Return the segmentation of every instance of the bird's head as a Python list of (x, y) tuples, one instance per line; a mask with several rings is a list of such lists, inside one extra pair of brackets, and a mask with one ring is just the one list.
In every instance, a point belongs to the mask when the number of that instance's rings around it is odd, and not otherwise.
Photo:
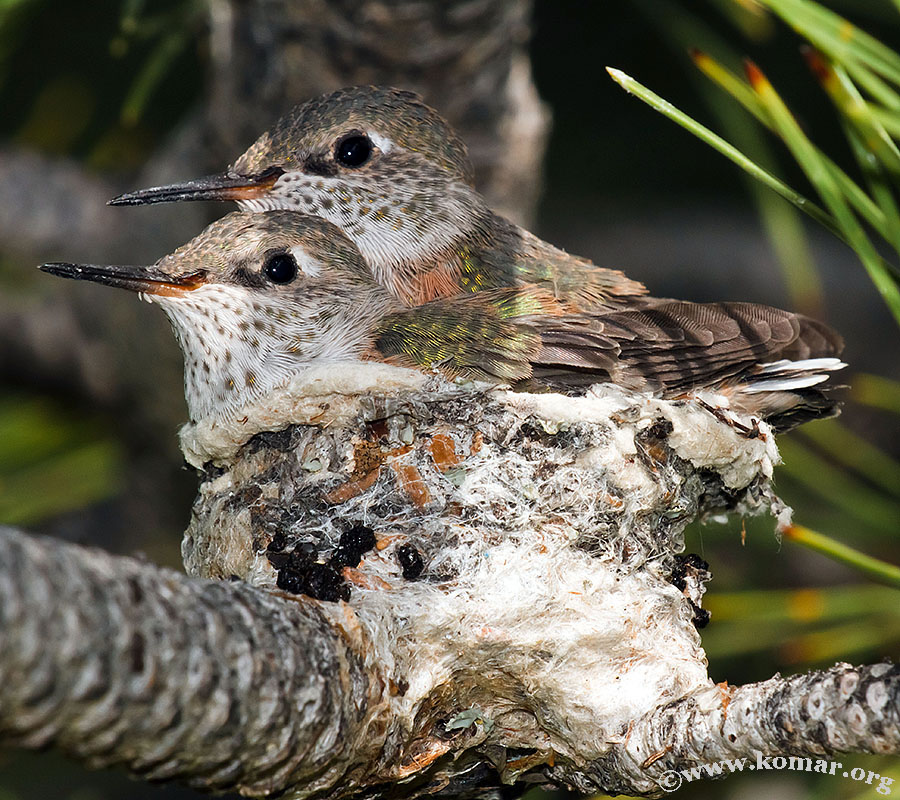
[(325, 218), (337, 225), (355, 242), (379, 279), (398, 265), (430, 258), (447, 249), (458, 236), (472, 228), (484, 212), (483, 202), (472, 186), (472, 169), (464, 144), (445, 120), (413, 93), (390, 88), (368, 86), (343, 89), (303, 103), (281, 118), (222, 174), (178, 184), (147, 189), (123, 195), (110, 202), (116, 206), (187, 200), (234, 200), (247, 210), (289, 209)]
[(185, 397), (192, 421), (212, 414), (234, 416), (240, 407), (259, 398), (310, 366), (360, 359), (370, 343), (370, 333), (377, 320), (396, 303), (373, 279), (357, 248), (336, 227), (321, 219), (285, 211), (260, 214), (235, 212), (215, 222), (187, 244), (150, 267), (77, 265), (65, 263), (44, 264), (42, 270), (65, 277), (88, 280), (138, 292), (146, 299), (161, 306), (169, 318), (185, 357)]
[(448, 178), (472, 185), (472, 170), (465, 145), (446, 121), (414, 93), (385, 87), (363, 86), (343, 89), (308, 101), (295, 107), (257, 140), (233, 165), (229, 171), (239, 175), (259, 175), (269, 170), (294, 171), (314, 177), (367, 181), (374, 187), (399, 168), (416, 176), (415, 168), (439, 177), (434, 171), (438, 170)]

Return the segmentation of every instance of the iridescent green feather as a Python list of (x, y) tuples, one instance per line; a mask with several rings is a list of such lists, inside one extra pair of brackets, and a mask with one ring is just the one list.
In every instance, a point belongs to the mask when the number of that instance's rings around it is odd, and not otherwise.
[(449, 374), (476, 378), (515, 381), (529, 377), (531, 373), (530, 361), (540, 349), (540, 339), (530, 324), (532, 315), (539, 314), (545, 309), (548, 299), (540, 292), (523, 293), (509, 289), (484, 292), (476, 298), (469, 296), (433, 301), (422, 306), (395, 313), (384, 319), (376, 331), (375, 348), (386, 358), (412, 366), (441, 369)]

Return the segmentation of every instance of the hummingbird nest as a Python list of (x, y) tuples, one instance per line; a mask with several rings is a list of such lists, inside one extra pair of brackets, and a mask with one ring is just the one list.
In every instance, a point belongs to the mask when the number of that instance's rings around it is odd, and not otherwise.
[[(394, 778), (418, 772), (450, 748), (450, 733), (465, 728), (490, 757), (490, 744), (542, 753), (514, 767), (503, 759), (504, 780), (512, 780), (536, 765), (597, 758), (629, 733), (629, 723), (660, 704), (712, 686), (696, 626), (706, 620), (700, 605), (707, 573), (701, 560), (681, 558), (685, 525), (699, 516), (732, 512), (753, 514), (781, 508), (769, 485), (778, 453), (767, 424), (723, 410), (713, 393), (669, 401), (600, 384), (584, 397), (521, 393), (453, 383), (412, 370), (373, 364), (314, 370), (231, 422), (205, 420), (185, 426), (180, 435), (187, 460), (202, 471), (202, 483), (183, 545), (184, 565), (195, 576), (224, 579), (235, 576), (302, 602), (319, 602), (382, 674), (398, 742), (421, 730), (417, 753), (395, 753)], [(436, 709), (449, 706), (460, 713), (435, 720)]]

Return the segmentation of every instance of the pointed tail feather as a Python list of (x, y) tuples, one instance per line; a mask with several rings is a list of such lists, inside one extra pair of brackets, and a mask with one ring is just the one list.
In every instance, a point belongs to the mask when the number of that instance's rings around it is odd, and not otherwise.
[(816, 388), (828, 381), (830, 373), (848, 366), (839, 359), (832, 356), (794, 361), (786, 359), (759, 365), (755, 375), (748, 376), (745, 382), (739, 383), (725, 390), (733, 408), (757, 415), (767, 420), (776, 432), (783, 432), (811, 420), (835, 416), (839, 411), (839, 404), (826, 392), (839, 387), (833, 385), (823, 388)]
[(760, 365), (756, 368), (754, 375), (741, 385), (741, 391), (748, 394), (773, 391), (791, 391), (808, 388), (825, 382), (829, 377), (829, 373), (843, 368), (848, 365), (836, 357), (825, 357), (794, 361), (786, 359)]

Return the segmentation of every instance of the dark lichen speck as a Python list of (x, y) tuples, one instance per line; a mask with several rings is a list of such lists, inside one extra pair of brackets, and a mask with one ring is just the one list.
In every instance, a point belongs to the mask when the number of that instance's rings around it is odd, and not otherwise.
[(350, 597), (350, 587), (343, 580), (342, 576), (329, 565), (316, 562), (307, 562), (299, 566), (290, 564), (278, 572), (277, 583), (278, 588), (294, 594), (303, 594), (319, 600), (334, 602), (341, 600), (348, 601)]
[(416, 547), (410, 544), (404, 544), (397, 549), (397, 558), (402, 568), (403, 577), (408, 580), (414, 580), (420, 576), (424, 568), (424, 562), (421, 554)]
[(140, 605), (144, 600), (144, 592), (140, 583), (136, 577), (132, 577), (127, 580), (127, 584), (129, 591), (129, 598), (133, 605)]
[[(215, 480), (226, 472), (226, 468), (222, 466), (218, 466), (210, 462), (206, 462), (199, 471), (202, 473), (202, 481), (207, 482)], [(185, 461), (183, 468), (189, 470), (195, 469)]]
[(287, 569), (283, 569), (278, 572), (276, 584), (278, 588), (290, 593), (297, 594), (305, 594), (305, 582), (302, 574)]
[(140, 632), (135, 632), (132, 636), (130, 643), (129, 652), (131, 663), (131, 671), (135, 674), (139, 674), (143, 672), (145, 665), (145, 660), (146, 642), (143, 636)]
[(313, 563), (306, 572), (308, 594), (319, 599), (335, 602), (340, 599), (350, 601), (350, 586), (345, 583), (340, 573), (325, 564)]
[(376, 543), (376, 539), (373, 529), (363, 525), (356, 525), (342, 533), (338, 544), (329, 562), (336, 570), (345, 566), (354, 567), (358, 566), (364, 553), (372, 549)]
[(246, 446), (249, 453), (254, 453), (261, 449), (272, 449), (281, 452), (285, 452), (291, 449), (293, 432), (293, 427), (289, 427), (279, 431), (267, 431), (261, 432), (255, 435), (248, 441)]
[(317, 561), (318, 551), (314, 544), (307, 542), (298, 543), (289, 553), (283, 551), (287, 544), (285, 536), (281, 533), (276, 533), (266, 550), (267, 559), (277, 572), (276, 586), (284, 591), (296, 594), (303, 594), (316, 599), (333, 602), (342, 599), (346, 601), (350, 599), (350, 587), (345, 583), (338, 567)]
[(669, 581), (687, 596), (693, 613), (692, 622), (698, 630), (707, 626), (711, 617), (710, 612), (702, 607), (689, 596), (688, 585), (688, 577), (693, 582), (701, 583), (709, 578), (709, 564), (703, 558), (696, 554), (677, 554), (675, 558), (675, 564)]
[(655, 420), (653, 424), (644, 432), (644, 437), (660, 440), (666, 439), (674, 430), (674, 426), (672, 421), (662, 417)]
[(252, 505), (259, 499), (262, 494), (262, 490), (259, 486), (251, 485), (243, 488), (236, 492), (233, 497), (233, 503), (237, 506), (241, 506), (248, 507)]
[(691, 602), (693, 613), (692, 621), (696, 629), (700, 630), (706, 627), (711, 619), (711, 612), (699, 606), (692, 601)]
[(686, 577), (689, 572), (704, 572), (709, 570), (709, 564), (701, 557), (697, 554), (677, 554), (675, 557), (675, 565), (672, 571), (670, 582), (679, 590), (684, 591), (686, 587)]
[(277, 570), (281, 570), (287, 568), (291, 565), (293, 558), (293, 553), (275, 552), (267, 552), (267, 558), (271, 565)]
[(303, 570), (310, 564), (315, 562), (319, 553), (312, 543), (304, 542), (298, 544), (289, 552), (283, 552), (286, 542), (278, 538), (283, 535), (277, 533), (267, 549), (266, 555), (270, 563), (278, 570), (288, 568), (297, 571)]

